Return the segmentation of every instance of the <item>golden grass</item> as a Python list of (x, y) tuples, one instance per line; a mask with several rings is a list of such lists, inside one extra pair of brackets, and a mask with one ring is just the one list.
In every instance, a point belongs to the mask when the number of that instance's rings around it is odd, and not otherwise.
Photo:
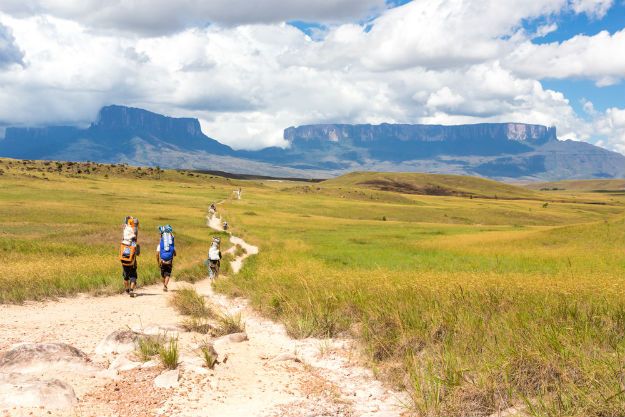
[(625, 408), (623, 356), (625, 352), (625, 243), (624, 199), (586, 194), (584, 200), (562, 195), (564, 203), (529, 200), (483, 200), (454, 197), (402, 195), (403, 201), (391, 196), (388, 203), (377, 200), (366, 201), (347, 192), (340, 196), (286, 187), (246, 191), (246, 200), (233, 202), (224, 207), (232, 224), (261, 249), (261, 255), (250, 259), (240, 275), (216, 283), (218, 290), (250, 297), (257, 308), (283, 321), (291, 335), (298, 337), (350, 334), (360, 339), (371, 363), (381, 377), (411, 392), (414, 412), (422, 416), (487, 416), (512, 406), (524, 407), (528, 414), (539, 416), (620, 416)]
[[(247, 296), (260, 311), (284, 322), (290, 334), (296, 337), (350, 335), (359, 338), (371, 366), (382, 379), (410, 391), (413, 411), (421, 416), (487, 416), (514, 405), (535, 416), (618, 417), (625, 411), (625, 218), (625, 198), (618, 193), (542, 192), (461, 177), (413, 176), (414, 186), (437, 185), (459, 190), (459, 197), (393, 193), (363, 187), (361, 175), (309, 186), (287, 182), (237, 182), (245, 189), (244, 198), (219, 207), (237, 235), (261, 247), (260, 255), (249, 258), (240, 274), (214, 283), (219, 291)], [(151, 283), (159, 277), (151, 247), (156, 245), (156, 225), (167, 222), (174, 226), (180, 255), (173, 270), (191, 281), (202, 276), (202, 267), (211, 234), (204, 225), (207, 205), (231, 193), (233, 182), (192, 173), (152, 172), (125, 167), (61, 166), (12, 161), (0, 178), (0, 246), (5, 268), (14, 275), (0, 277), (0, 303), (62, 295), (83, 291), (110, 292), (122, 289), (116, 254), (120, 220), (132, 209), (142, 220), (140, 237), (144, 252), (140, 260), (140, 280)], [(180, 303), (187, 313), (199, 311), (198, 324), (217, 327), (216, 319), (209, 319), (194, 295)], [(240, 329), (240, 319), (226, 318), (227, 327)], [(381, 175), (366, 174), (367, 182)], [(486, 198), (467, 198), (472, 193)]]

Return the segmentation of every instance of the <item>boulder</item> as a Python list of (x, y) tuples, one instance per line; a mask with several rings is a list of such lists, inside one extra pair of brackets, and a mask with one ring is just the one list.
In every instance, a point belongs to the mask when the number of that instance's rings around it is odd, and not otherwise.
[(173, 370), (165, 371), (155, 378), (154, 383), (156, 387), (161, 388), (174, 388), (179, 386), (179, 381), (180, 374), (178, 368)]
[(94, 352), (99, 355), (115, 354), (126, 353), (134, 350), (137, 339), (140, 335), (138, 333), (128, 329), (124, 330), (117, 330), (110, 334), (99, 343)]
[(69, 385), (57, 379), (53, 379), (41, 380), (34, 377), (16, 373), (4, 374), (0, 373), (0, 410), (9, 410), (16, 407), (34, 407), (48, 409), (70, 409), (77, 404), (77, 399), (73, 388)]
[(36, 373), (53, 370), (70, 371), (91, 371), (95, 370), (86, 354), (73, 346), (63, 343), (23, 343), (13, 346), (11, 349), (0, 354), (0, 372), (7, 373), (15, 372), (20, 373)]

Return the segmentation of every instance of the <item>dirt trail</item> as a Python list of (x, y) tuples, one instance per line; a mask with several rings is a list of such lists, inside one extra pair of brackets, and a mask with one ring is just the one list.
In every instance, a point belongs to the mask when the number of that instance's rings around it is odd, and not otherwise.
[[(158, 363), (149, 363), (140, 368), (117, 372), (103, 371), (86, 374), (66, 373), (54, 375), (73, 386), (79, 401), (76, 408), (68, 411), (16, 408), (0, 411), (0, 416), (44, 415), (49, 416), (205, 416), (235, 417), (366, 416), (394, 417), (402, 415), (406, 395), (388, 390), (366, 369), (355, 364), (357, 350), (353, 341), (334, 339), (323, 340), (315, 339), (295, 340), (288, 337), (283, 326), (261, 317), (242, 298), (232, 299), (214, 293), (209, 279), (192, 286), (212, 303), (224, 311), (241, 314), (249, 341), (237, 342), (227, 336), (213, 340), (220, 362), (213, 371), (203, 368), (195, 350), (207, 336), (185, 331), (179, 325), (185, 319), (167, 304), (173, 291), (191, 284), (180, 282), (171, 282), (170, 293), (163, 293), (160, 284), (139, 288), (139, 297), (132, 299), (126, 295), (95, 297), (85, 295), (46, 302), (30, 302), (23, 305), (0, 305), (0, 352), (22, 342), (64, 342), (83, 350), (92, 360), (96, 368), (104, 370), (121, 361), (133, 361), (132, 354), (96, 355), (96, 346), (113, 331), (127, 328), (155, 332), (165, 332), (178, 337), (181, 354), (179, 386), (165, 389), (155, 388), (153, 379), (163, 372)], [(244, 258), (259, 252), (257, 248), (232, 235), (230, 241), (245, 248), (247, 253), (234, 262), (238, 272)], [(214, 217), (208, 219), (208, 225), (220, 231), (222, 222)]]

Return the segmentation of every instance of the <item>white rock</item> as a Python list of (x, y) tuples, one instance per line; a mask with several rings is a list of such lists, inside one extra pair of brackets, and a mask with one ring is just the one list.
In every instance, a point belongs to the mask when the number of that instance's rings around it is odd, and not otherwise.
[(0, 372), (7, 373), (15, 372), (18, 373), (37, 373), (53, 371), (63, 371), (92, 372), (98, 369), (91, 364), (90, 359), (80, 350), (70, 345), (63, 343), (23, 343), (14, 346), (13, 348), (0, 354)]
[(228, 335), (228, 340), (233, 343), (238, 343), (249, 340), (248, 339), (248, 335), (244, 332), (239, 332), (241, 333), (235, 333)]
[(109, 366), (108, 370), (121, 372), (126, 371), (138, 368), (144, 365), (140, 362), (130, 361), (126, 356), (119, 356), (113, 360)]
[(119, 354), (122, 353), (126, 353), (134, 350), (136, 341), (138, 337), (137, 333), (131, 330), (117, 330), (106, 337), (96, 346), (95, 353), (98, 355), (105, 355), (115, 353)]
[(7, 410), (17, 407), (40, 407), (47, 410), (56, 409), (69, 409), (73, 407), (77, 404), (77, 399), (73, 388), (69, 385), (57, 379), (40, 380), (34, 377), (13, 373), (11, 374), (0, 374), (0, 410)]
[(143, 369), (153, 368), (159, 366), (160, 364), (161, 363), (157, 360), (149, 360), (151, 361), (144, 362), (140, 367)]
[(289, 353), (283, 353), (278, 355), (271, 360), (271, 362), (281, 362), (288, 361), (301, 362), (301, 361), (298, 357), (293, 354)]
[(155, 378), (154, 383), (156, 387), (161, 388), (172, 388), (180, 386), (178, 381), (180, 376), (179, 369), (174, 369), (176, 370), (171, 370), (163, 372), (159, 376)]

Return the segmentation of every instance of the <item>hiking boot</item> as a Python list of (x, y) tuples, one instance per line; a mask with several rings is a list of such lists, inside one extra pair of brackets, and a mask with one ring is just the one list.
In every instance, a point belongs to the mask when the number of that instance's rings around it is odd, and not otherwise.
[(168, 287), (166, 286), (164, 286), (163, 289), (164, 292), (168, 292)]
[(130, 291), (129, 287), (128, 289), (127, 287), (125, 290), (126, 293), (129, 293)]
[(131, 289), (129, 292), (130, 297), (134, 298), (135, 296), (136, 298), (136, 292), (135, 294), (134, 290)]

